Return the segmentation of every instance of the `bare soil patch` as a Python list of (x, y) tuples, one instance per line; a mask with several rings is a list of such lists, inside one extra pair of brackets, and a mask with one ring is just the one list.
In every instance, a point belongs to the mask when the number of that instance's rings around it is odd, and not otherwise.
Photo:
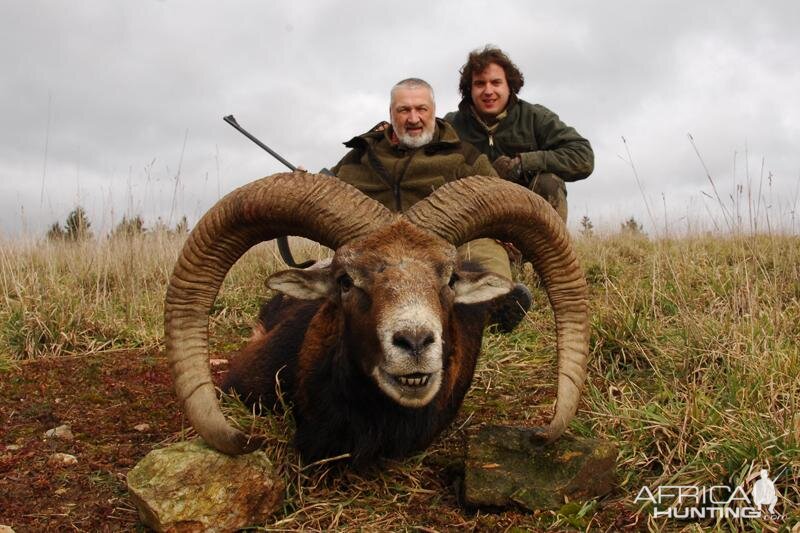
[[(124, 350), (79, 357), (48, 358), (21, 362), (17, 368), (3, 374), (0, 397), (0, 522), (18, 531), (144, 531), (128, 495), (124, 480), (129, 470), (151, 450), (182, 438), (187, 427), (172, 391), (171, 377), (163, 354)], [(372, 507), (379, 494), (369, 495), (371, 484), (381, 482), (379, 473), (360, 475), (337, 468), (333, 480), (324, 474), (312, 483), (321, 485), (314, 492), (324, 500), (327, 491), (332, 500), (342, 499), (343, 493), (352, 493), (351, 505), (338, 512), (344, 515), (320, 522), (315, 518), (309, 522), (293, 520), (278, 528), (312, 527), (344, 529), (368, 527), (436, 531), (463, 529), (486, 531), (511, 530), (538, 530), (555, 519), (516, 511), (488, 512), (463, 510), (458, 501), (458, 461), (463, 452), (464, 432), (485, 421), (497, 421), (500, 404), (510, 410), (504, 415), (519, 419), (519, 411), (544, 400), (541, 389), (522, 402), (506, 402), (497, 397), (494, 409), (491, 404), (469, 406), (470, 414), (461, 413), (454, 429), (434, 446), (435, 450), (414, 466), (384, 465), (394, 472), (389, 478), (411, 476), (417, 489), (395, 502), (386, 501), (386, 514)], [(604, 529), (636, 525), (637, 519), (619, 503), (610, 503), (601, 514)], [(44, 437), (45, 431), (67, 423), (75, 436), (73, 442)], [(69, 466), (48, 464), (48, 458), (55, 453), (73, 454), (79, 462)], [(303, 504), (288, 497), (286, 513), (302, 511)], [(220, 380), (225, 371), (223, 364), (214, 377)], [(150, 428), (140, 432), (134, 427), (144, 423)], [(601, 525), (596, 514), (594, 524)]]
[[(13, 527), (17, 532), (55, 530), (107, 531), (136, 529), (138, 518), (125, 490), (125, 475), (136, 463), (154, 447), (177, 434), (182, 428), (182, 417), (171, 388), (171, 378), (164, 357), (132, 351), (117, 351), (84, 357), (48, 358), (19, 363), (19, 368), (3, 375), (0, 393), (0, 523)], [(45, 431), (67, 423), (75, 436), (73, 442), (44, 437)], [(78, 462), (74, 465), (48, 465), (48, 459), (54, 452), (74, 455)], [(134, 427), (146, 423), (150, 428), (139, 432)]]

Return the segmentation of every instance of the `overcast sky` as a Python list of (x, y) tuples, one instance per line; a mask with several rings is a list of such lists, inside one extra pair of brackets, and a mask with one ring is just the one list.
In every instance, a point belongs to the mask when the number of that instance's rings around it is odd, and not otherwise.
[[(731, 195), (741, 197), (740, 212), (748, 225), (748, 191), (762, 221), (790, 230), (800, 182), (800, 2), (519, 1), (513, 2), (177, 1), (4, 1), (0, 2), (0, 235), (40, 234), (79, 204), (88, 209), (95, 233), (107, 231), (126, 214), (141, 214), (150, 225), (159, 217), (172, 224), (185, 213), (193, 224), (220, 196), (256, 178), (284, 170), (281, 165), (221, 120), (234, 113), (239, 123), (291, 161), (313, 170), (334, 165), (346, 152), (341, 143), (388, 117), (388, 90), (395, 81), (412, 76), (425, 78), (435, 87), (438, 117), (456, 108), (458, 72), (470, 50), (492, 43), (506, 50), (527, 78), (520, 97), (549, 107), (591, 141), (596, 155), (595, 173), (586, 180), (568, 185), (572, 227), (586, 214), (598, 226), (613, 227), (633, 215), (651, 232), (726, 225), (715, 194), (731, 209)], [(704, 162), (716, 186), (716, 194), (703, 167)]]

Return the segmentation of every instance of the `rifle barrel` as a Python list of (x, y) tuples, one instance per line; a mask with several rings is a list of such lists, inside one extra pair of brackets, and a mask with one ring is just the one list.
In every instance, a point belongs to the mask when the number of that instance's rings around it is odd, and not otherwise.
[[(233, 115), (223, 116), (223, 120), (232, 126), (256, 144), (282, 163), (292, 171), (296, 171), (298, 169), (277, 153), (263, 143), (240, 126)], [(307, 268), (316, 262), (312, 260), (307, 261), (298, 264), (294, 259), (286, 235), (276, 238), (279, 252), (284, 262), (289, 266), (295, 268)]]
[(223, 116), (223, 120), (232, 126), (256, 144), (282, 163), (292, 171), (296, 171), (297, 168), (254, 136), (240, 126), (233, 115)]

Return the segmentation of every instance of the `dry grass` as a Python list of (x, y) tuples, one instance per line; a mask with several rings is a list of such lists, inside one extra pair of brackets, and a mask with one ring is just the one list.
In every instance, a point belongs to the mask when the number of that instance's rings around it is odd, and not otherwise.
[[(19, 359), (92, 353), (109, 348), (155, 348), (160, 345), (163, 332), (163, 302), (167, 283), (185, 236), (164, 231), (126, 237), (78, 242), (60, 241), (0, 241), (0, 360)], [(262, 281), (276, 269), (284, 267), (270, 242), (252, 249), (229, 274), (212, 315), (212, 325), (218, 325), (225, 331), (244, 332), (256, 315), (260, 299), (267, 295)], [(318, 245), (304, 241), (299, 244), (299, 257), (316, 256), (324, 253)]]
[[(235, 402), (226, 403), (230, 416), (270, 438), (269, 454), (282, 464), (287, 483), (287, 504), (267, 530), (369, 529), (378, 530), (479, 528), (487, 530), (528, 529), (617, 529), (619, 515), (634, 517), (638, 526), (658, 530), (678, 529), (687, 524), (655, 520), (632, 503), (641, 486), (740, 484), (764, 467), (769, 469), (783, 497), (784, 527), (798, 521), (800, 461), (800, 238), (776, 235), (744, 236), (700, 235), (677, 239), (650, 240), (636, 235), (579, 238), (576, 243), (591, 288), (592, 328), (590, 375), (581, 411), (572, 426), (573, 433), (611, 440), (620, 446), (620, 489), (605, 500), (536, 514), (468, 512), (460, 509), (453, 485), (466, 434), (485, 422), (535, 425), (547, 419), (555, 385), (552, 321), (545, 297), (537, 290), (535, 306), (523, 325), (511, 335), (488, 335), (473, 387), (453, 429), (424, 454), (359, 474), (332, 464), (302, 466), (290, 445), (293, 424), (288, 414), (254, 419)], [(109, 347), (160, 347), (163, 292), (180, 244), (178, 237), (150, 235), (132, 239), (78, 244), (0, 243), (0, 374), (18, 359), (90, 352)], [(268, 295), (262, 280), (279, 266), (271, 246), (263, 245), (250, 252), (231, 272), (211, 317), (218, 350), (226, 350), (245, 335), (261, 300)], [(702, 528), (778, 530), (777, 522), (702, 523)], [(300, 257), (319, 256), (323, 251), (309, 245)]]
[[(797, 521), (800, 471), (800, 357), (797, 340), (800, 336), (800, 238), (779, 236), (726, 237), (708, 236), (652, 242), (639, 238), (590, 239), (578, 242), (592, 290), (593, 328), (591, 378), (586, 394), (584, 414), (574, 429), (618, 442), (622, 450), (621, 467), (630, 494), (643, 485), (737, 485), (751, 480), (761, 467), (769, 469), (784, 497), (785, 510)], [(743, 523), (725, 523), (724, 527), (745, 527)], [(775, 524), (762, 524), (770, 530)]]
[(10, 354), (19, 359), (87, 353), (121, 346), (154, 347), (158, 345), (162, 327), (160, 317), (165, 283), (176, 257), (178, 246), (177, 238), (166, 234), (156, 234), (133, 239), (86, 241), (80, 243), (39, 241), (7, 242), (0, 247), (0, 287), (3, 305), (0, 311), (0, 348), (4, 354)]

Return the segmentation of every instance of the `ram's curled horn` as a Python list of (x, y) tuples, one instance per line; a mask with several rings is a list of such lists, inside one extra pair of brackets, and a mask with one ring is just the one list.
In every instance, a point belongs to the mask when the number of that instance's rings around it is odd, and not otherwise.
[(238, 454), (253, 450), (260, 445), (229, 425), (220, 409), (208, 364), (208, 316), (224, 278), (234, 263), (255, 244), (281, 236), (294, 235), (308, 238), (334, 249), (385, 224), (395, 217), (385, 207), (333, 177), (297, 172), (278, 174), (248, 184), (228, 194), (206, 213), (188, 237), (171, 276), (165, 302), (165, 331), (167, 354), (174, 379), (176, 392), (193, 427), (212, 447), (229, 454)]
[(557, 214), (543, 198), (522, 187), (496, 178), (486, 177), (471, 177), (447, 184), (413, 206), (406, 214), (411, 221), (457, 246), (478, 238), (487, 237), (513, 243), (532, 264), (542, 280), (552, 307), (556, 324), (558, 365), (558, 391), (554, 415), (547, 432), (547, 439), (552, 440), (561, 435), (575, 414), (586, 375), (589, 339), (588, 287), (571, 245), (565, 226)]

